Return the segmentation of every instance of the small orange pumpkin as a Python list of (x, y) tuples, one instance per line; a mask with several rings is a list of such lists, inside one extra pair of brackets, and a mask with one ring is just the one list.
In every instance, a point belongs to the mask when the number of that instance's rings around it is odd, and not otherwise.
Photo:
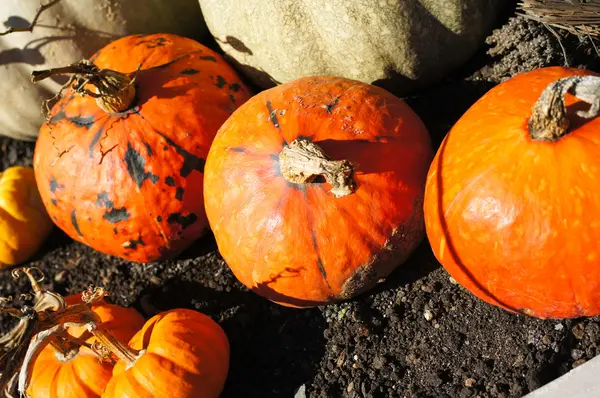
[(151, 398), (158, 397), (181, 398), (217, 398), (222, 391), (229, 369), (229, 344), (226, 335), (217, 323), (207, 316), (196, 311), (184, 309), (175, 309), (157, 315), (148, 320), (141, 330), (131, 339), (129, 346), (139, 353), (127, 361), (122, 359), (115, 365), (113, 376), (101, 397), (105, 398)]
[[(439, 148), (428, 175), (424, 206), (427, 234), (436, 258), (458, 282), (484, 301), (512, 311), (544, 318), (567, 318), (600, 315), (600, 252), (597, 245), (600, 235), (600, 196), (598, 192), (600, 181), (600, 118), (596, 117), (600, 103), (600, 79), (598, 74), (579, 69), (549, 67), (521, 74), (493, 88), (471, 107), (452, 128)], [(585, 112), (586, 103), (593, 103), (592, 108)]]
[(237, 73), (217, 53), (190, 39), (168, 34), (126, 36), (114, 41), (99, 51), (91, 58), (94, 63), (83, 62), (63, 68), (34, 72), (34, 81), (60, 73), (74, 74), (75, 80), (64, 93), (63, 98), (53, 106), (46, 122), (41, 128), (34, 155), (34, 165), (38, 187), (45, 206), (57, 225), (71, 237), (104, 253), (139, 262), (149, 262), (171, 257), (181, 252), (208, 229), (203, 203), (203, 174), (205, 159), (214, 136), (221, 125), (235, 109), (250, 97), (250, 92), (241, 82)]
[(205, 202), (208, 218), (221, 254), (237, 278), (250, 289), (277, 303), (299, 307), (315, 306), (352, 297), (371, 288), (407, 258), (424, 237), (422, 206), (426, 173), (433, 155), (428, 132), (418, 117), (406, 103), (383, 89), (353, 80), (335, 77), (307, 77), (261, 92), (238, 109), (220, 128), (209, 153), (205, 169)]
[[(41, 352), (34, 362), (31, 375), (31, 379), (27, 392), (31, 398), (45, 398), (49, 397), (72, 398), (100, 398), (108, 382), (112, 378), (113, 365), (108, 362), (101, 362), (97, 355), (84, 345), (66, 356), (49, 344)], [(144, 325), (145, 319), (133, 308), (126, 308), (101, 301), (90, 307), (99, 317), (104, 327), (116, 338), (127, 341)], [(91, 345), (98, 341), (82, 327), (68, 329), (69, 334), (78, 338), (84, 338), (86, 343)], [(81, 302), (81, 294), (69, 296), (65, 298), (67, 305), (72, 305)]]

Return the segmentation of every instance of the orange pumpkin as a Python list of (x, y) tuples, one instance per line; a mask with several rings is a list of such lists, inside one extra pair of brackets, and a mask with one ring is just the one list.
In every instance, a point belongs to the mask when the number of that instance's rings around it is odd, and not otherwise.
[(149, 398), (158, 397), (181, 398), (215, 398), (219, 396), (223, 388), (229, 368), (229, 344), (226, 335), (217, 323), (207, 316), (195, 311), (184, 309), (175, 309), (157, 315), (148, 320), (144, 326), (130, 341), (129, 346), (138, 351), (138, 355), (130, 361), (120, 360), (115, 366), (112, 378), (102, 396), (104, 398)]
[(371, 288), (406, 259), (424, 237), (422, 206), (426, 173), (433, 154), (429, 134), (419, 118), (404, 102), (383, 89), (356, 81), (337, 77), (306, 77), (259, 93), (235, 112), (220, 129), (209, 152), (205, 169), (205, 201), (207, 214), (221, 254), (237, 278), (255, 292), (275, 302), (289, 306), (306, 307), (347, 299)]
[[(41, 352), (34, 362), (29, 385), (27, 392), (31, 398), (45, 398), (49, 397), (72, 398), (93, 398), (100, 397), (112, 375), (113, 365), (108, 362), (101, 362), (96, 353), (83, 345), (72, 354), (65, 355), (49, 344)], [(104, 327), (118, 339), (128, 341), (144, 324), (145, 320), (135, 309), (122, 307), (102, 301), (93, 305), (92, 309), (99, 317)], [(77, 338), (83, 337), (87, 344), (92, 344), (98, 341), (95, 337), (87, 333), (85, 328), (69, 328), (68, 333)], [(72, 305), (81, 301), (81, 294), (69, 296), (65, 298), (67, 305)]]
[(470, 108), (453, 127), (441, 145), (428, 174), (424, 207), (427, 233), (436, 257), (457, 281), (484, 301), (510, 310), (543, 318), (567, 318), (600, 314), (600, 252), (597, 245), (600, 234), (600, 197), (598, 191), (600, 180), (600, 119), (594, 117), (598, 109), (590, 109), (591, 114), (585, 114), (586, 102), (598, 102), (599, 82), (597, 75), (585, 70), (551, 67), (519, 75), (493, 88)]
[(74, 73), (76, 80), (52, 108), (47, 121), (41, 128), (34, 155), (34, 165), (38, 187), (45, 206), (55, 223), (71, 237), (104, 253), (139, 262), (150, 262), (174, 256), (203, 234), (208, 226), (203, 204), (203, 174), (205, 159), (214, 136), (221, 125), (235, 109), (249, 98), (250, 92), (241, 82), (238, 75), (217, 53), (190, 39), (168, 34), (128, 36), (117, 40), (103, 48), (92, 57), (94, 64), (88, 62), (54, 70), (34, 72), (34, 81), (60, 73)]

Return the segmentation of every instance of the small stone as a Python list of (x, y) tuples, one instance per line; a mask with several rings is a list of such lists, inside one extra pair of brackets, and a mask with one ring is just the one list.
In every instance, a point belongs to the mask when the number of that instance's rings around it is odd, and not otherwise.
[(354, 363), (352, 366), (352, 368), (356, 369), (360, 368), (359, 367), (358, 363)]
[(346, 390), (349, 393), (353, 391), (354, 389), (354, 382), (350, 382), (347, 387)]
[(544, 335), (541, 340), (544, 345), (550, 345), (552, 341), (550, 336), (548, 335)]
[(300, 386), (296, 392), (296, 393), (294, 396), (294, 398), (306, 398), (306, 388), (304, 384)]
[(574, 360), (578, 360), (582, 358), (584, 354), (585, 353), (581, 350), (577, 349), (572, 349), (571, 352), (571, 356)]
[(373, 368), (379, 370), (383, 368), (386, 362), (386, 359), (383, 357), (379, 356), (375, 356), (374, 360), (373, 358), (372, 366)]
[(56, 274), (54, 278), (54, 281), (58, 283), (63, 281), (65, 277), (66, 273), (66, 270), (63, 270)]
[(433, 318), (434, 317), (432, 312), (429, 310), (425, 310), (424, 312), (424, 316), (427, 321), (431, 321)]
[(572, 368), (575, 368), (583, 364), (588, 360), (585, 359), (580, 359), (576, 361), (572, 364)]
[(562, 323), (557, 323), (554, 327), (554, 328), (556, 331), (560, 331), (564, 329), (564, 327)]
[(426, 285), (421, 286), (421, 290), (427, 293), (432, 293), (434, 291), (434, 287), (426, 284)]
[(471, 387), (476, 383), (476, 380), (472, 378), (467, 378), (464, 383), (465, 386), (470, 388)]
[(449, 280), (451, 284), (457, 285), (458, 283), (453, 277), (449, 277)]
[(435, 329), (439, 329), (440, 328), (440, 324), (436, 323), (435, 322), (434, 327)]
[(579, 340), (581, 340), (584, 336), (584, 332), (585, 328), (583, 323), (577, 323), (571, 330), (573, 335)]

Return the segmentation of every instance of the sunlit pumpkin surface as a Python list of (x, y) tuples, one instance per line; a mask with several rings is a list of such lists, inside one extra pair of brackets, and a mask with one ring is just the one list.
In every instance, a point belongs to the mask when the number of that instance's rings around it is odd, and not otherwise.
[[(96, 353), (85, 347), (81, 347), (76, 356), (66, 361), (57, 360), (57, 350), (51, 346), (46, 346), (35, 361), (31, 375), (29, 387), (27, 391), (31, 398), (93, 398), (100, 397), (112, 375), (113, 365), (107, 362), (102, 362)], [(92, 310), (98, 315), (108, 331), (121, 341), (127, 341), (144, 326), (144, 319), (135, 309), (122, 307), (101, 302), (92, 306)], [(82, 338), (89, 344), (96, 342), (96, 338), (92, 336), (83, 328), (69, 328), (68, 332), (75, 337)], [(72, 305), (81, 302), (81, 295), (73, 295), (65, 298), (68, 305)]]
[(175, 255), (200, 236), (208, 227), (203, 204), (203, 175), (205, 159), (214, 136), (225, 119), (251, 96), (236, 73), (219, 55), (193, 40), (166, 34), (127, 36), (106, 46), (90, 59), (99, 67), (124, 72), (134, 72), (142, 64), (136, 80), (136, 99), (132, 108), (120, 113), (107, 114), (98, 107), (94, 98), (79, 96), (70, 89), (64, 92), (64, 98), (53, 107), (47, 123), (42, 126), (35, 150), (34, 165), (38, 184), (43, 201), (55, 223), (71, 237), (105, 253), (140, 262), (154, 261)]
[(184, 309), (176, 309), (159, 314), (148, 320), (142, 329), (131, 340), (129, 345), (136, 350), (143, 350), (134, 364), (130, 368), (122, 360), (115, 365), (113, 376), (106, 388), (102, 398), (153, 398), (158, 397), (181, 398), (217, 398), (223, 389), (229, 368), (229, 342), (224, 332), (217, 323), (207, 316), (196, 311)]
[(29, 167), (14, 166), (0, 173), (0, 267), (22, 263), (35, 254), (49, 234), (53, 225), (43, 205), (37, 189), (33, 169)]
[(457, 281), (485, 301), (515, 311), (544, 318), (553, 317), (559, 318), (598, 315), (600, 311), (600, 119), (584, 120), (574, 114), (576, 109), (586, 109), (590, 106), (567, 95), (568, 116), (571, 121), (570, 133), (555, 142), (534, 141), (530, 138), (528, 124), (532, 107), (548, 84), (565, 77), (593, 73), (584, 70), (551, 67), (516, 76), (492, 89), (466, 112), (447, 135), (433, 162), (428, 176), (425, 199), (425, 217), (428, 237), (437, 258)]
[[(207, 213), (221, 254), (238, 279), (259, 294), (281, 304), (303, 307), (346, 299), (370, 288), (405, 260), (424, 237), (422, 208), (425, 178), (433, 154), (428, 133), (421, 121), (403, 101), (380, 88), (351, 80), (334, 77), (308, 77), (259, 93), (232, 115), (219, 131), (207, 159), (205, 182), (205, 200)], [(357, 184), (356, 192), (337, 198), (330, 191), (331, 185), (318, 179), (308, 184), (292, 184), (281, 175), (279, 156), (282, 149), (299, 137), (317, 144), (334, 160), (349, 160), (358, 164), (354, 177)]]

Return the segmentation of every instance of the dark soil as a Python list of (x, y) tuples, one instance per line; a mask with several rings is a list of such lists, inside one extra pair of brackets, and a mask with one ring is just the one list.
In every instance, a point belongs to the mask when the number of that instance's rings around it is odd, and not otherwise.
[[(313, 398), (338, 397), (366, 398), (385, 397), (520, 397), (600, 353), (600, 317), (562, 321), (536, 319), (509, 313), (484, 303), (454, 283), (435, 259), (426, 241), (386, 282), (371, 292), (347, 303), (306, 310), (290, 309), (273, 304), (245, 289), (232, 275), (218, 253), (212, 236), (205, 237), (177, 260), (147, 265), (135, 264), (101, 254), (68, 238), (57, 229), (33, 264), (46, 272), (48, 286), (64, 294), (79, 292), (91, 283), (106, 287), (117, 304), (134, 306), (148, 316), (158, 311), (178, 307), (192, 308), (211, 315), (223, 326), (231, 343), (231, 370), (223, 397), (292, 397), (296, 396)], [(471, 104), (495, 84), (520, 72), (547, 65), (564, 65), (565, 59), (557, 38), (542, 26), (506, 16), (481, 50), (463, 70), (435, 87), (406, 99), (429, 127), (436, 148), (451, 126)], [(570, 65), (597, 69), (598, 59), (589, 41), (565, 36), (562, 40)], [(0, 139), (0, 167), (31, 163), (33, 144)], [(15, 283), (5, 271), (0, 277), (0, 296), (24, 291), (24, 281)]]

